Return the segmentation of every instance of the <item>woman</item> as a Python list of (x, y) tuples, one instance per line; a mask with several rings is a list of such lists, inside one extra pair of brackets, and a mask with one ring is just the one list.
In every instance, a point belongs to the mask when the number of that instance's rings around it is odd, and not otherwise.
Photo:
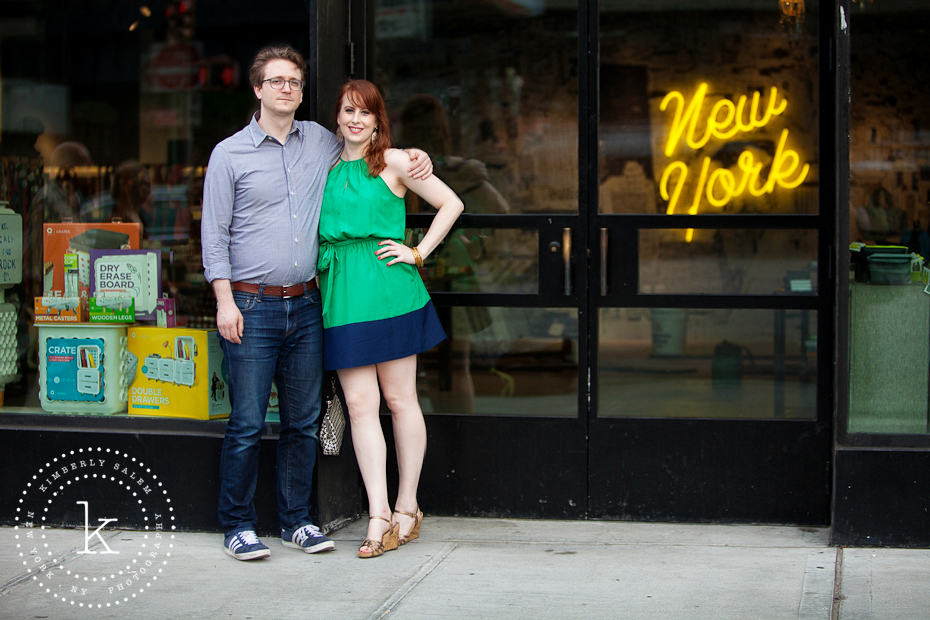
[[(416, 268), (436, 249), (464, 208), (453, 191), (435, 176), (420, 181), (408, 177), (409, 156), (392, 147), (384, 101), (373, 83), (355, 79), (343, 87), (337, 112), (337, 134), (345, 143), (338, 163), (330, 170), (324, 194), (320, 223), (321, 250), (318, 265), (323, 306), (324, 342), (324, 368), (337, 370), (349, 412), (354, 448), (368, 496), (370, 518), (367, 534), (358, 551), (359, 558), (376, 557), (418, 537), (422, 515), (417, 502), (417, 487), (426, 445), (425, 424), (416, 393), (416, 354), (429, 349), (446, 337)], [(409, 189), (439, 210), (430, 227), (418, 246), (404, 246), (405, 218), (404, 196)], [(399, 482), (393, 515), (389, 505), (386, 480), (386, 446), (379, 419), (379, 386), (392, 415), (399, 474)]]

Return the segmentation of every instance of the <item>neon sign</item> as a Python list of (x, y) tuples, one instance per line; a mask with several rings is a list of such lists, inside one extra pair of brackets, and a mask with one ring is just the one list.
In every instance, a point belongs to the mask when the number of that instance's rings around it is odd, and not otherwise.
[[(705, 113), (708, 84), (701, 82), (689, 101), (681, 91), (670, 91), (660, 103), (660, 111), (673, 110), (673, 118), (664, 150), (665, 156), (672, 158), (680, 147), (696, 151), (706, 146), (711, 139), (728, 140), (738, 135), (762, 129), (787, 110), (788, 102), (776, 87), (771, 87), (764, 105), (761, 93), (755, 92), (750, 96), (742, 95), (734, 100), (722, 98), (713, 103)], [(701, 160), (694, 183), (691, 202), (687, 209), (688, 214), (697, 214), (705, 201), (711, 207), (720, 208), (740, 196), (747, 194), (757, 197), (773, 193), (777, 187), (792, 189), (802, 184), (810, 172), (810, 164), (802, 162), (798, 152), (788, 147), (789, 129), (781, 130), (767, 176), (763, 176), (763, 165), (749, 149), (744, 149), (738, 157), (735, 168), (711, 167), (711, 157), (705, 155)], [(668, 202), (667, 215), (676, 213), (692, 171), (686, 162), (679, 159), (667, 163), (660, 179), (659, 188), (661, 197)], [(692, 241), (694, 230), (689, 229), (685, 241)]]

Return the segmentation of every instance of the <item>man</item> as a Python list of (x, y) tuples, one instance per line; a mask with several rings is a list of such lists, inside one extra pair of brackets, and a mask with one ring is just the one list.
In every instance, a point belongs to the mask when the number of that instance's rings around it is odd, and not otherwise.
[[(257, 481), (259, 448), (272, 379), (278, 387), (281, 424), (277, 455), (277, 498), (282, 544), (311, 553), (332, 550), (335, 544), (310, 521), (309, 505), (318, 441), (317, 435), (322, 375), (322, 329), (320, 295), (315, 282), (318, 247), (318, 219), (327, 174), (342, 148), (333, 134), (314, 122), (295, 121), (295, 113), (302, 100), (306, 69), (302, 56), (289, 46), (274, 46), (259, 51), (248, 74), (261, 108), (247, 127), (218, 144), (211, 155), (205, 179), (202, 222), (203, 265), (217, 300), (217, 325), (227, 366), (232, 410), (221, 452), (218, 518), (225, 532), (225, 552), (239, 561), (269, 557), (270, 551), (255, 534), (256, 518), (253, 501)], [(429, 176), (432, 167), (424, 152), (414, 152), (411, 174), (419, 178)]]

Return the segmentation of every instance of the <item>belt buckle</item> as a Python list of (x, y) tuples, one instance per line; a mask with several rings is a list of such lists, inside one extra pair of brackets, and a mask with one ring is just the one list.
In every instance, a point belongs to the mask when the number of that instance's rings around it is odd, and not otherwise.
[(282, 299), (288, 299), (300, 296), (306, 291), (302, 290), (299, 294), (286, 294), (287, 289), (306, 286), (304, 285), (294, 285), (290, 286), (286, 286), (282, 287)]

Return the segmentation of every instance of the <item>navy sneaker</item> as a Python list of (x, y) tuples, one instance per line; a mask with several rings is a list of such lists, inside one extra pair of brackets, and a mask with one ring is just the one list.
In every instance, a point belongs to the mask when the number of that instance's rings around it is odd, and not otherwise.
[(270, 556), (270, 549), (260, 541), (254, 530), (244, 530), (231, 534), (226, 537), (224, 544), (224, 551), (229, 555), (239, 560), (250, 560), (264, 558)]
[(333, 550), (335, 546), (333, 541), (322, 533), (320, 529), (316, 526), (310, 523), (295, 529), (282, 529), (282, 544), (285, 546), (303, 550), (307, 553), (315, 553)]

